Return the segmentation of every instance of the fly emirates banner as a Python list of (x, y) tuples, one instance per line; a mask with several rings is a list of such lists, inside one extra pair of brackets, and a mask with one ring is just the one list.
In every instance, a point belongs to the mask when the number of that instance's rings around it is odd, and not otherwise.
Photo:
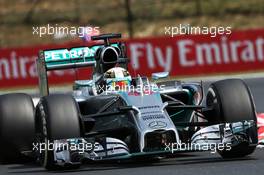
[[(137, 74), (149, 76), (154, 72), (168, 71), (173, 77), (189, 76), (212, 75), (226, 73), (236, 73), (245, 72), (264, 71), (264, 29), (255, 29), (257, 30), (234, 31), (229, 35), (219, 35), (215, 37), (208, 35), (180, 35), (172, 37), (158, 37), (131, 39), (124, 40), (127, 47), (127, 54), (130, 60), (130, 68), (129, 70), (132, 75), (137, 75)], [(20, 87), (31, 86), (37, 86), (38, 82), (38, 75), (35, 63), (39, 50), (58, 48), (67, 48), (85, 45), (81, 43), (68, 43), (59, 45), (55, 44), (18, 48), (6, 48), (0, 49), (0, 88)], [(49, 83), (57, 85), (71, 83), (76, 79), (87, 79), (91, 78), (91, 74), (92, 68), (80, 70), (53, 71), (48, 73), (49, 79)]]

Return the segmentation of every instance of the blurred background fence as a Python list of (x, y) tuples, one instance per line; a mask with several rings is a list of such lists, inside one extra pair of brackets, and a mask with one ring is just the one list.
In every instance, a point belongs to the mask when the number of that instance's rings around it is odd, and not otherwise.
[(14, 46), (51, 42), (51, 38), (47, 37), (40, 40), (31, 36), (32, 34), (32, 26), (37, 25), (55, 24), (72, 25), (78, 26), (87, 24), (100, 27), (103, 32), (123, 32), (127, 37), (156, 35), (162, 35), (165, 24), (175, 25), (179, 23), (186, 22), (192, 25), (224, 25), (230, 24), (234, 28), (255, 28), (264, 26), (264, 0), (116, 0), (114, 1), (104, 0), (15, 0), (0, 0), (0, 47)]

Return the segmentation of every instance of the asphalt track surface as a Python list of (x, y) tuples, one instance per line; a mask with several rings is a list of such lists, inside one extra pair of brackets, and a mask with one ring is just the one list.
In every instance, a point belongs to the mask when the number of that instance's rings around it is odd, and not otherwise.
[[(194, 175), (218, 175), (222, 174), (233, 175), (240, 174), (238, 175), (264, 174), (264, 148), (257, 148), (253, 154), (247, 157), (238, 159), (224, 160), (217, 154), (213, 154), (209, 152), (186, 153), (178, 154), (175, 158), (164, 159), (158, 162), (148, 162), (148, 161), (128, 163), (114, 163), (112, 162), (96, 164), (91, 164), (83, 165), (80, 169), (72, 170), (49, 172), (35, 163), (31, 162), (20, 164), (14, 164), (0, 165), (0, 175), (5, 174), (30, 174), (34, 175), (51, 174), (55, 173), (58, 174), (72, 174), (79, 175), (83, 174), (88, 175), (92, 174), (95, 175), (142, 175), (140, 174), (149, 175), (172, 175), (176, 174), (183, 175), (187, 174)], [(254, 78), (250, 79), (244, 79), (251, 89), (256, 105), (257, 112), (264, 112), (264, 78)], [(209, 82), (205, 82), (205, 86), (208, 87)]]

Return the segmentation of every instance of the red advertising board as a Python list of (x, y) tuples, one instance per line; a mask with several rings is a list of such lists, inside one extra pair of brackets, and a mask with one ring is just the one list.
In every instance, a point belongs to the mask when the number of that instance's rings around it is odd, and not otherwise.
[[(264, 70), (264, 29), (258, 29), (256, 30), (234, 31), (229, 35), (221, 35), (214, 37), (207, 35), (180, 35), (172, 37), (164, 37), (142, 38), (126, 40), (128, 55), (131, 61), (131, 66), (134, 70), (130, 69), (130, 72), (143, 75), (149, 75), (153, 72), (169, 71), (171, 76), (189, 76), (204, 75), (220, 73), (229, 73), (260, 70)], [(38, 81), (35, 62), (39, 50), (43, 49), (56, 48), (71, 47), (79, 45), (83, 45), (83, 43), (74, 44), (35, 46), (23, 48), (12, 48), (0, 49), (0, 88), (5, 88), (21, 86), (36, 86)], [(63, 84), (72, 82), (75, 78), (82, 79), (88, 79), (91, 70), (87, 70), (80, 72), (72, 70), (67, 71), (57, 71), (49, 73), (49, 80), (50, 84)]]

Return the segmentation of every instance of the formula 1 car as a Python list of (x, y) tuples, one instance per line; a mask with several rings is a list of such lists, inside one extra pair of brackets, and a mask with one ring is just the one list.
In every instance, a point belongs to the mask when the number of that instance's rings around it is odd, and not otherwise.
[[(250, 90), (246, 84), (240, 79), (230, 79), (222, 80), (212, 83), (208, 90), (206, 98), (204, 98), (203, 83), (187, 83), (182, 81), (166, 79), (168, 76), (168, 72), (152, 73), (152, 82), (149, 77), (141, 76), (131, 77), (128, 71), (129, 60), (126, 55), (125, 45), (121, 42), (110, 42), (110, 38), (120, 38), (121, 34), (106, 34), (92, 37), (93, 40), (104, 40), (104, 43), (88, 47), (80, 47), (68, 49), (47, 50), (41, 51), (37, 60), (37, 65), (39, 76), (40, 99), (35, 107), (29, 95), (19, 93), (0, 95), (0, 156), (3, 161), (10, 160), (16, 160), (23, 156), (30, 156), (36, 159), (47, 169), (55, 169), (59, 167), (75, 167), (86, 161), (125, 160), (134, 160), (140, 158), (165, 158), (179, 152), (213, 150), (218, 153), (224, 158), (242, 157), (251, 154), (255, 149), (258, 143), (255, 106)], [(49, 94), (47, 71), (86, 67), (93, 67), (93, 74), (90, 80), (75, 80), (73, 93)]]

